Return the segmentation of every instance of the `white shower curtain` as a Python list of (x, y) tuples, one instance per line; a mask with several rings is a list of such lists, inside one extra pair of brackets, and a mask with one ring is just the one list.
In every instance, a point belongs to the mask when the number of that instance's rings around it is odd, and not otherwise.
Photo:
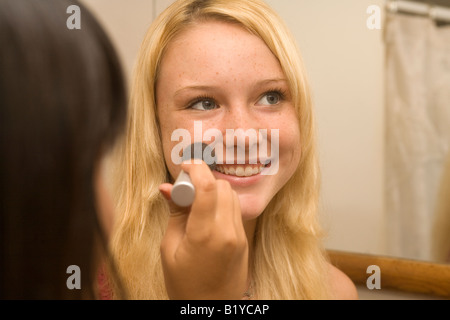
[[(386, 218), (389, 254), (406, 258), (427, 260), (432, 259), (431, 252), (433, 232), (433, 222), (443, 168), (449, 151), (450, 131), (450, 25), (437, 27), (434, 21), (426, 17), (387, 13), (385, 28), (386, 62), (386, 164)], [(446, 196), (450, 202), (450, 195)]]

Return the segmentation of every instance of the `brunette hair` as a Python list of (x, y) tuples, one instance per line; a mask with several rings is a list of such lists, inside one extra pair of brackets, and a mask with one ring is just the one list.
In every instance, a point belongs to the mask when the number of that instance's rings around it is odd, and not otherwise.
[[(126, 92), (121, 67), (112, 44), (99, 24), (85, 7), (73, 0), (0, 0), (0, 187), (1, 212), (0, 217), (0, 298), (24, 299), (95, 298), (94, 286), (97, 264), (98, 244), (107, 251), (106, 240), (97, 215), (94, 182), (94, 176), (99, 162), (121, 131), (126, 117)], [(70, 275), (66, 273), (69, 265), (77, 265), (81, 271), (81, 290), (69, 290), (65, 283)], [(81, 12), (81, 29), (69, 29), (66, 24), (69, 17), (67, 10), (70, 5), (77, 5)]]

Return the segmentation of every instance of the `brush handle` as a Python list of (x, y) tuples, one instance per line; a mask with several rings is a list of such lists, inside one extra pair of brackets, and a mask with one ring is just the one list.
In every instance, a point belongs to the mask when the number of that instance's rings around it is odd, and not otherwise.
[(195, 188), (193, 185), (189, 176), (185, 171), (181, 170), (173, 186), (171, 193), (171, 197), (173, 202), (177, 205), (181, 207), (186, 207), (192, 204), (195, 197)]
[[(171, 193), (171, 197), (173, 202), (177, 205), (181, 207), (186, 207), (190, 206), (193, 202), (195, 197), (195, 189), (188, 174), (182, 170), (181, 170), (173, 186)], [(197, 142), (190, 145), (183, 150), (183, 160), (193, 159), (195, 158), (203, 160), (203, 156), (205, 149), (209, 147), (207, 143)], [(216, 163), (216, 159), (214, 155), (212, 155), (212, 163), (208, 163), (209, 169), (214, 170)]]

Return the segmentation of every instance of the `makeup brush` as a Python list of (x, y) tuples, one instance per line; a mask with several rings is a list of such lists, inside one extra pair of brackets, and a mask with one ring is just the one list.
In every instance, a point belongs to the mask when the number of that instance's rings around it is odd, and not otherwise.
[[(190, 206), (193, 202), (195, 197), (195, 188), (190, 179), (189, 174), (182, 170), (181, 170), (173, 186), (171, 193), (171, 197), (173, 202), (177, 205), (181, 207), (186, 207)], [(182, 160), (184, 161), (192, 159), (199, 159), (204, 160), (211, 170), (211, 171), (215, 169), (216, 163), (216, 159), (214, 155), (214, 151), (211, 146), (205, 143), (199, 142), (195, 142), (190, 145), (183, 150)]]

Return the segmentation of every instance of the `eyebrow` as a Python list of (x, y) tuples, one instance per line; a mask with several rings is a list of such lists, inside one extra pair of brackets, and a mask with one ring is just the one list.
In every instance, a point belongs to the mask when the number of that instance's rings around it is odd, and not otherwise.
[[(197, 85), (196, 85), (192, 85), (190, 86), (186, 86), (179, 89), (175, 91), (174, 96), (174, 97), (180, 94), (184, 91), (190, 90), (203, 91), (212, 91), (220, 87), (220, 86)], [(287, 84), (289, 84), (288, 83), (287, 79), (283, 78), (276, 78), (272, 79), (266, 79), (258, 81), (252, 85), (254, 86), (252, 87), (260, 87), (272, 84), (273, 83), (278, 83), (283, 82)]]

